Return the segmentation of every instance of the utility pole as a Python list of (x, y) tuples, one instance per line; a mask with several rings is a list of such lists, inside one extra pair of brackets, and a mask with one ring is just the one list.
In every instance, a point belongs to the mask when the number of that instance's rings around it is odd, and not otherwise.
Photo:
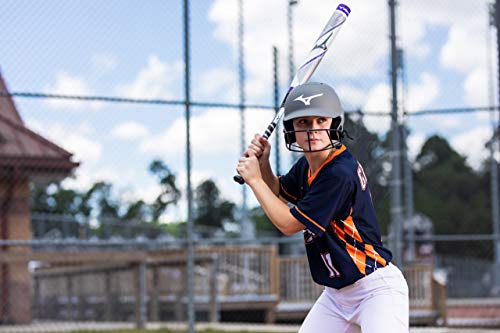
[[(238, 63), (239, 85), (239, 94), (241, 137), (241, 156), (243, 156), (246, 148), (245, 111), (246, 96), (245, 93), (245, 84), (246, 78), (245, 74), (244, 49), (244, 15), (243, 0), (238, 0)], [(253, 224), (249, 217), (249, 214), (247, 204), (247, 194), (248, 186), (242, 186), (242, 197), (241, 220), (241, 227), (240, 238), (247, 240), (255, 239), (255, 233)]]
[(187, 189), (187, 292), (188, 302), (187, 306), (188, 324), (188, 333), (195, 333), (195, 320), (194, 297), (194, 258), (193, 229), (192, 187), (191, 182), (191, 155), (190, 132), (190, 47), (190, 33), (189, 0), (183, 0), (184, 54), (185, 98), (186, 137), (186, 155)]
[[(273, 45), (273, 103), (275, 111), (275, 114), (277, 114), (280, 106), (279, 101), (279, 68), (278, 64), (279, 54), (277, 47)], [(279, 128), (279, 123), (276, 128), (275, 141), (275, 148), (274, 146), (275, 154), (275, 175), (281, 175), (280, 156), (280, 134), (278, 130)]]
[[(495, 125), (494, 112), (492, 117), (493, 131), (493, 135), (489, 149), (490, 149), (491, 161), (490, 169), (491, 173), (491, 190), (493, 234), (495, 238), (494, 243), (494, 287), (500, 287), (500, 233), (499, 200), (498, 177), (498, 162), (495, 157), (499, 152), (500, 146), (500, 114), (499, 109), (496, 125)], [(493, 24), (496, 28), (497, 52), (497, 68), (500, 76), (500, 0), (496, 0), (492, 9), (490, 9), (490, 28)], [(490, 84), (490, 101), (494, 106), (495, 98), (493, 91), (493, 79)], [(490, 59), (491, 51), (488, 46), (488, 59)], [(496, 101), (496, 105), (500, 105), (500, 101)], [(497, 84), (499, 90), (500, 88), (500, 81)], [(488, 33), (488, 41), (491, 39)], [(498, 93), (498, 98), (500, 98), (500, 91)], [(489, 61), (489, 66), (491, 65), (491, 61)]]
[(391, 131), (392, 135), (391, 146), (392, 171), (391, 180), (391, 215), (392, 247), (394, 254), (394, 262), (401, 267), (403, 263), (403, 252), (402, 203), (401, 187), (402, 183), (401, 178), (401, 143), (399, 122), (398, 101), (398, 91), (397, 84), (398, 78), (397, 74), (398, 70), (399, 51), (397, 47), (396, 38), (396, 17), (395, 10), (396, 4), (395, 0), (389, 0), (390, 18), (391, 64), (391, 82), (392, 88), (391, 111)]
[[(293, 19), (293, 7), (298, 4), (298, 0), (288, 0), (287, 13), (287, 22), (288, 44), (288, 82), (292, 82), (295, 75), (296, 70), (294, 60), (294, 48)], [(291, 152), (291, 156), (292, 164), (298, 160), (302, 155), (303, 153)]]

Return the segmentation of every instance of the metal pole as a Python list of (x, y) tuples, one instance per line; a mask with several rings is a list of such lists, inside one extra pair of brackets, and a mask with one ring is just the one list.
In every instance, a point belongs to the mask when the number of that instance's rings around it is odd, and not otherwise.
[[(245, 75), (244, 52), (244, 33), (243, 0), (238, 0), (238, 63), (239, 85), (239, 102), (241, 134), (241, 156), (243, 156), (246, 146), (245, 113), (245, 104), (246, 100), (245, 91), (245, 82), (246, 78)], [(240, 237), (247, 240), (256, 238), (252, 222), (250, 222), (247, 204), (247, 186), (242, 186), (242, 203), (241, 230)]]
[(293, 6), (299, 2), (296, 0), (289, 0), (287, 8), (287, 21), (288, 43), (288, 56), (289, 78), (288, 82), (292, 82), (295, 74), (294, 56), (294, 52), (293, 23)]
[(187, 263), (187, 290), (188, 302), (187, 306), (188, 318), (188, 333), (194, 333), (195, 320), (194, 297), (194, 255), (192, 233), (193, 235), (193, 221), (191, 173), (191, 158), (190, 135), (190, 62), (189, 35), (190, 31), (189, 20), (189, 0), (183, 0), (184, 32), (184, 43), (185, 87), (185, 109), (186, 131), (186, 161), (187, 183)]
[[(495, 115), (491, 112), (491, 118), (493, 134), (489, 147), (490, 151), (491, 196), (492, 204), (492, 215), (493, 233), (495, 237), (494, 246), (494, 287), (500, 286), (500, 221), (498, 177), (498, 162), (495, 157), (495, 153), (498, 153), (500, 148), (500, 111), (498, 122), (495, 126)], [(500, 1), (496, 0), (494, 7), (489, 9), (490, 17), (489, 15), (487, 49), (489, 76), (489, 101), (491, 106), (495, 105), (494, 85), (491, 55), (491, 26), (496, 25), (497, 49), (497, 64), (500, 78), (500, 5)], [(498, 89), (500, 89), (500, 83), (498, 83)], [(500, 92), (497, 97), (500, 98)]]
[(406, 259), (411, 263), (415, 260), (416, 247), (415, 240), (415, 228), (414, 209), (413, 186), (413, 172), (411, 162), (409, 157), (408, 142), (409, 134), (408, 121), (409, 117), (406, 117), (406, 107), (407, 85), (406, 70), (403, 51), (400, 47), (398, 50), (398, 68), (400, 72), (402, 86), (401, 101), (401, 107), (403, 111), (403, 118), (401, 126), (401, 135), (403, 140), (402, 145), (404, 166), (403, 173), (404, 185), (405, 211), (404, 215), (408, 228), (407, 232), (408, 238), (408, 255)]
[(405, 196), (406, 206), (405, 217), (408, 224), (408, 262), (412, 263), (415, 259), (416, 252), (415, 235), (415, 221), (414, 216), (413, 182), (413, 178), (411, 162), (409, 158), (407, 141), (408, 143), (409, 130), (404, 126), (402, 126), (403, 135), (405, 142), (403, 145), (404, 153), (404, 168)]
[[(498, 80), (500, 80), (500, 0), (495, 0), (494, 9), (494, 24), (496, 28), (497, 52), (497, 62)], [(500, 111), (499, 109), (497, 122), (497, 127), (496, 129), (498, 134), (498, 130), (500, 127)], [(500, 82), (497, 87), (498, 91), (497, 90), (498, 94), (497, 98), (499, 98), (500, 100)], [(500, 143), (500, 135), (497, 136), (497, 141)], [(498, 147), (500, 150), (500, 144), (499, 147)]]
[[(287, 13), (287, 22), (288, 44), (288, 82), (292, 82), (295, 75), (295, 71), (296, 71), (295, 67), (294, 58), (294, 45), (293, 22), (293, 7), (298, 4), (298, 0), (288, 0)], [(302, 155), (301, 153), (291, 152), (291, 160), (294, 164)]]
[[(273, 70), (274, 86), (273, 84), (274, 90), (274, 102), (275, 114), (278, 112), (280, 104), (279, 103), (279, 93), (278, 60), (278, 49), (273, 45)], [(281, 171), (280, 162), (280, 142), (279, 123), (276, 128), (275, 141), (275, 171), (276, 175), (280, 175)]]
[(391, 154), (392, 159), (391, 204), (391, 225), (393, 233), (393, 240), (394, 262), (401, 267), (403, 262), (402, 257), (403, 250), (402, 241), (402, 224), (401, 171), (401, 161), (400, 138), (397, 88), (398, 52), (396, 41), (396, 29), (395, 0), (389, 0), (390, 14), (390, 30), (391, 52), (391, 79), (392, 89), (391, 112), (392, 151)]

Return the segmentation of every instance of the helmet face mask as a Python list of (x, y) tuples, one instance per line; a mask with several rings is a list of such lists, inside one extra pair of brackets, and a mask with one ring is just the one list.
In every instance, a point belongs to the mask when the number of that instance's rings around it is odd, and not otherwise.
[[(336, 117), (338, 118), (332, 120), (332, 124), (330, 128), (316, 129), (315, 128), (302, 130), (295, 130), (293, 126), (293, 120), (289, 120), (285, 126), (284, 133), (285, 137), (285, 141), (287, 149), (294, 152), (317, 152), (327, 150), (334, 148), (336, 149), (340, 148), (341, 144), (344, 134), (343, 127), (341, 123), (340, 117)], [(313, 132), (325, 132), (329, 139), (329, 144), (322, 148), (316, 149), (312, 149), (310, 142), (310, 134)], [(309, 146), (305, 148), (299, 145), (296, 140), (296, 133), (306, 133)]]
[[(325, 84), (319, 83), (307, 83), (296, 87), (290, 92), (285, 102), (285, 116), (283, 121), (284, 127), (284, 135), (287, 149), (296, 152), (313, 152), (322, 151), (334, 148), (340, 148), (344, 133), (343, 127), (344, 119), (344, 113), (338, 97), (333, 88)], [(293, 119), (311, 116), (323, 117), (332, 119), (330, 128), (295, 130), (293, 123)], [(328, 135), (330, 143), (321, 148), (312, 149), (310, 142), (310, 132), (324, 131)], [(296, 133), (303, 133), (307, 132), (307, 142), (309, 142), (309, 147), (301, 147), (296, 140)]]

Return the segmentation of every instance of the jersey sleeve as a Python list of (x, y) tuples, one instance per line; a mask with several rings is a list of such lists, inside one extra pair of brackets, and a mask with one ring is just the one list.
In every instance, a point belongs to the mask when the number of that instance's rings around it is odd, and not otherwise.
[(341, 172), (334, 175), (328, 173), (319, 178), (315, 179), (311, 189), (303, 199), (290, 209), (291, 214), (317, 236), (321, 236), (326, 230), (332, 219), (339, 218), (344, 218), (348, 215), (355, 186), (353, 179), (347, 172)]
[(289, 202), (295, 204), (298, 202), (300, 196), (299, 185), (298, 176), (299, 178), (299, 167), (297, 162), (292, 167), (288, 173), (282, 176), (278, 177), (280, 186), (279, 191), (279, 195), (285, 199)]

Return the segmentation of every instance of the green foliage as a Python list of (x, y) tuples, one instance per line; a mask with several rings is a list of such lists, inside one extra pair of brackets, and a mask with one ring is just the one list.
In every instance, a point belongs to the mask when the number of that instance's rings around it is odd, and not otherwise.
[(149, 165), (149, 170), (152, 174), (156, 176), (158, 180), (161, 187), (162, 191), (151, 206), (152, 210), (151, 212), (152, 214), (151, 219), (155, 221), (158, 220), (159, 216), (166, 210), (169, 205), (175, 205), (180, 198), (181, 194), (176, 184), (176, 177), (164, 163), (160, 160), (155, 160)]
[(223, 230), (225, 222), (229, 222), (234, 220), (234, 214), (235, 204), (232, 202), (221, 198), (219, 189), (213, 180), (209, 179), (202, 182), (195, 190), (194, 196), (195, 208), (195, 214), (194, 223), (198, 228), (201, 234), (208, 237), (214, 230), (218, 229)]
[[(53, 183), (48, 185), (32, 185), (31, 198), (31, 211), (35, 213), (55, 214), (73, 217), (75, 221), (70, 232), (74, 236), (78, 234), (78, 230), (76, 222), (85, 223), (91, 219), (96, 219), (100, 224), (93, 233), (99, 237), (108, 237), (114, 235), (118, 235), (126, 237), (134, 237), (141, 235), (154, 238), (165, 231), (164, 225), (159, 222), (159, 217), (166, 211), (169, 206), (176, 205), (181, 195), (176, 183), (176, 177), (161, 160), (153, 160), (148, 169), (157, 179), (160, 185), (161, 192), (151, 205), (141, 199), (130, 202), (125, 202), (115, 196), (112, 184), (104, 182), (96, 182), (87, 191), (80, 191), (62, 188), (61, 184)], [(61, 222), (47, 221), (44, 230), (60, 230), (64, 229)], [(35, 225), (33, 230), (37, 230)]]
[(273, 224), (260, 206), (255, 206), (257, 207), (252, 208), (250, 212), (251, 218), (254, 223), (257, 236), (276, 237), (283, 236), (282, 234)]
[(362, 165), (368, 180), (369, 186), (380, 227), (382, 233), (387, 233), (390, 222), (389, 201), (387, 182), (388, 175), (384, 170), (383, 166), (387, 161), (387, 156), (383, 141), (379, 138), (377, 134), (370, 132), (363, 123), (363, 118), (356, 115), (346, 116), (344, 127), (348, 133), (352, 140), (347, 136), (343, 141), (354, 156)]
[(430, 217), (434, 224), (434, 229), (437, 234), (451, 233), (458, 234), (464, 234), (469, 233), (474, 234), (491, 232), (491, 210), (489, 206), (489, 192), (484, 190), (488, 187), (483, 176), (469, 167), (464, 157), (452, 149), (448, 142), (444, 138), (437, 136), (432, 136), (425, 143), (416, 159), (417, 167), (414, 179), (415, 201), (415, 209)]

